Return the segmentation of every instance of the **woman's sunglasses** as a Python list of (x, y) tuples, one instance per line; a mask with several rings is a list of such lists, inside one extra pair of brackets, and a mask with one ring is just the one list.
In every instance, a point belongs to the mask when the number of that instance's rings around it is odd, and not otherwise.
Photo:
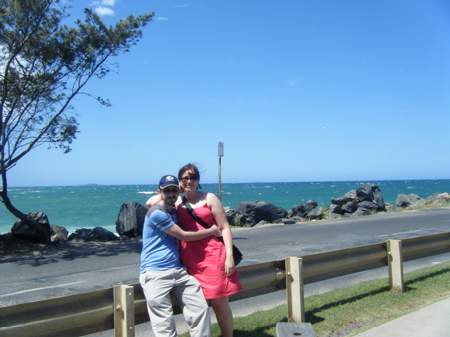
[(194, 176), (196, 175), (189, 177), (183, 177), (182, 176), (181, 181), (186, 182), (190, 180), (192, 181), (196, 181), (198, 180), (198, 176)]

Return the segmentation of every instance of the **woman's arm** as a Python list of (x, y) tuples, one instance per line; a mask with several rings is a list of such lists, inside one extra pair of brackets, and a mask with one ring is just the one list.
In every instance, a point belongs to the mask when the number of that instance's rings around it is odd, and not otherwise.
[(146, 207), (150, 208), (151, 207), (157, 203), (161, 201), (161, 198), (159, 194), (157, 194), (149, 198), (146, 202)]
[[(161, 201), (161, 198), (159, 194), (157, 194), (149, 198), (146, 202), (146, 207), (149, 208), (158, 203)], [(178, 206), (179, 203), (181, 203), (181, 197), (179, 196), (175, 205)]]
[(225, 273), (230, 276), (234, 271), (236, 267), (235, 266), (233, 258), (233, 241), (231, 229), (225, 214), (222, 204), (218, 198), (212, 193), (207, 193), (206, 197), (207, 205), (209, 206), (214, 217), (217, 225), (220, 229), (222, 231), (222, 235), (226, 250)]

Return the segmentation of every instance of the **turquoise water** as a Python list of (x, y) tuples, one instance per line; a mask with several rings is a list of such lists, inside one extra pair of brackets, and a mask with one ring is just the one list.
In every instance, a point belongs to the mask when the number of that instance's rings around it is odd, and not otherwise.
[[(93, 228), (99, 226), (115, 232), (115, 224), (120, 207), (123, 203), (135, 201), (144, 205), (146, 200), (157, 191), (157, 185), (118, 185), (116, 186), (76, 186), (54, 187), (18, 187), (9, 189), (9, 195), (14, 206), (25, 213), (38, 211), (43, 212), (48, 216), (50, 223), (66, 227), (68, 231), (72, 232), (79, 228)], [(284, 208), (288, 210), (293, 206), (309, 200), (314, 200), (325, 207), (331, 203), (330, 199), (341, 197), (351, 189), (355, 189), (362, 183), (372, 183), (379, 186), (384, 198), (385, 202), (394, 203), (398, 194), (417, 194), (423, 199), (435, 193), (450, 192), (450, 180), (362, 181), (312, 182), (256, 183), (222, 184), (222, 201), (224, 205), (234, 208), (242, 201), (264, 201)], [(16, 219), (0, 203), (0, 233), (9, 232)], [(218, 193), (218, 184), (202, 184), (204, 191)]]

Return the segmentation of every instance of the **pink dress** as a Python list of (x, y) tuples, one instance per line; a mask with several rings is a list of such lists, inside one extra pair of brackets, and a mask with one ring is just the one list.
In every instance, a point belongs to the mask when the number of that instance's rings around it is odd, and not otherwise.
[[(237, 293), (243, 288), (239, 282), (237, 271), (228, 277), (225, 273), (224, 267), (226, 256), (226, 252), (224, 244), (215, 237), (211, 236), (204, 239), (187, 242), (180, 242), (180, 257), (182, 262), (187, 268), (189, 274), (194, 276), (198, 280), (202, 287), (206, 299), (211, 299), (223, 297)], [(179, 205), (177, 209), (178, 223), (181, 228), (186, 231), (195, 231), (202, 230), (205, 228), (196, 222), (182, 205)], [(194, 209), (196, 215), (207, 223), (211, 225), (215, 224), (214, 216), (208, 206), (205, 205)]]

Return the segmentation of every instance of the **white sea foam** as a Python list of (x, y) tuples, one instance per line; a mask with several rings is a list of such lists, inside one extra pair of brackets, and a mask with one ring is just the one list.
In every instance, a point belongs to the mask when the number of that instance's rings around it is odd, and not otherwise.
[[(22, 187), (9, 190), (9, 197), (14, 201), (14, 206), (25, 213), (36, 211), (42, 211), (48, 216), (51, 224), (56, 224), (64, 227), (71, 233), (80, 228), (94, 228), (99, 226), (114, 232), (118, 213), (122, 204), (134, 201), (144, 206), (147, 199), (156, 193), (158, 185), (117, 185), (115, 186), (104, 186), (95, 189), (84, 186), (49, 187)], [(260, 200), (283, 208), (287, 210), (308, 200), (314, 200), (319, 204), (329, 205), (331, 197), (335, 198), (343, 196), (349, 191), (359, 187), (360, 181), (331, 181), (329, 182), (293, 182), (281, 183), (273, 182), (222, 184), (222, 204), (234, 209), (240, 202)], [(394, 204), (398, 194), (414, 192), (423, 199), (435, 193), (450, 192), (450, 178), (442, 180), (418, 180), (364, 181), (364, 183), (373, 183), (379, 186), (385, 202)], [(0, 233), (8, 233), (17, 219), (0, 202)], [(203, 183), (204, 191), (217, 193), (217, 184)]]

